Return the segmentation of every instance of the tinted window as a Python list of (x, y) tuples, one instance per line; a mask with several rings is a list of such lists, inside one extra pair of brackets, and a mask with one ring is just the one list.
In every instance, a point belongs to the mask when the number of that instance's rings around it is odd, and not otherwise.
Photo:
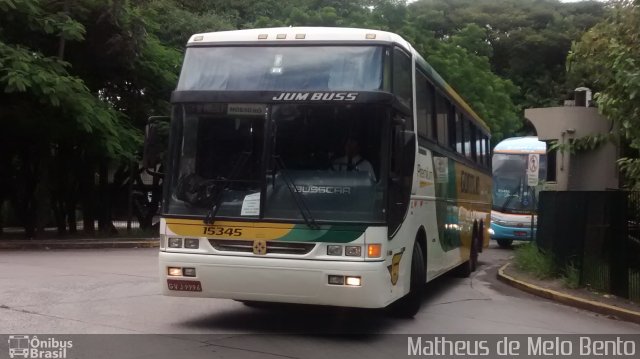
[(437, 134), (437, 139), (439, 143), (444, 145), (448, 145), (449, 136), (448, 131), (448, 119), (449, 107), (448, 102), (440, 93), (436, 93), (436, 112)]
[(461, 154), (464, 154), (464, 143), (463, 130), (464, 132), (463, 125), (463, 119), (462, 115), (458, 112), (457, 112), (455, 117), (456, 137), (456, 151)]
[(464, 152), (467, 158), (471, 159), (472, 157), (471, 146), (472, 135), (471, 137), (471, 125), (469, 120), (465, 117), (463, 121), (464, 126), (463, 130), (464, 148)]
[(177, 90), (215, 90), (219, 91), (240, 90), (376, 90), (381, 89), (382, 79), (382, 70), (383, 48), (371, 46), (297, 46), (259, 47), (243, 46), (241, 47), (194, 47), (187, 49)]
[(416, 94), (416, 99), (418, 131), (419, 135), (426, 138), (433, 138), (433, 95), (434, 88), (428, 81), (425, 75), (419, 71), (417, 71)]
[(456, 122), (455, 124), (456, 109), (454, 105), (447, 101), (449, 111), (448, 112), (448, 122), (447, 120), (449, 135), (449, 146), (452, 150), (456, 151)]
[(398, 48), (394, 48), (393, 65), (393, 90), (401, 103), (410, 108), (412, 105), (412, 75), (411, 60), (409, 56)]
[(473, 161), (479, 162), (478, 159), (478, 131), (477, 127), (473, 124), (471, 124), (471, 136), (470, 145), (472, 150), (471, 157)]

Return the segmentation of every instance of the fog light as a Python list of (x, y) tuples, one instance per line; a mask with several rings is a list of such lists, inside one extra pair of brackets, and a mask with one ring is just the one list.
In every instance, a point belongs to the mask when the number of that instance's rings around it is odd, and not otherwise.
[(168, 267), (168, 275), (171, 276), (182, 276), (182, 269), (179, 267)]
[(169, 238), (168, 241), (168, 247), (171, 248), (182, 248), (182, 238)]
[(489, 227), (488, 232), (490, 235), (494, 235), (495, 233), (495, 232), (491, 227), (490, 229)]
[(357, 257), (361, 256), (361, 247), (359, 246), (346, 246), (345, 249), (345, 255), (348, 256), (352, 256)]
[(359, 277), (346, 276), (346, 284), (350, 286), (360, 286), (361, 284), (361, 278)]
[(329, 275), (328, 278), (328, 283), (332, 285), (344, 285), (344, 276), (334, 275)]
[(199, 247), (199, 239), (195, 238), (186, 238), (184, 241), (184, 247), (190, 249), (198, 249)]
[(370, 244), (368, 245), (367, 246), (367, 257), (372, 258), (377, 258), (381, 256), (381, 244)]
[(182, 270), (183, 276), (188, 277), (194, 277), (196, 276), (196, 272), (195, 268), (183, 268)]
[(327, 248), (327, 255), (332, 256), (341, 256), (342, 254), (342, 246), (338, 245), (328, 245)]

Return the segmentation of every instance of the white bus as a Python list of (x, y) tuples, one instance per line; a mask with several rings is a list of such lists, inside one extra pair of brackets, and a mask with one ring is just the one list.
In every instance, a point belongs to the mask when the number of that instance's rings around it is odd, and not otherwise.
[(404, 39), (393, 33), (367, 29), (291, 27), (194, 34), (189, 40), (178, 85), (172, 97), (169, 147), (166, 162), (159, 262), (163, 293), (172, 296), (225, 298), (248, 302), (275, 302), (370, 308), (392, 307), (399, 315), (412, 316), (419, 310), (424, 284), (455, 267), (465, 276), (475, 269), (478, 254), (489, 242), (488, 229), (491, 204), (489, 128)]

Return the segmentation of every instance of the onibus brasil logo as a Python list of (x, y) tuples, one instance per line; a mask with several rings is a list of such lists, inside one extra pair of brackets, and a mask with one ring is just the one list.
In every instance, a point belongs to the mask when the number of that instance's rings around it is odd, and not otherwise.
[(63, 359), (67, 357), (67, 350), (73, 347), (73, 344), (71, 340), (59, 340), (52, 338), (41, 339), (36, 336), (22, 335), (10, 335), (8, 340), (9, 352), (9, 358), (21, 358), (38, 359), (42, 358), (47, 359), (52, 358), (59, 359)]

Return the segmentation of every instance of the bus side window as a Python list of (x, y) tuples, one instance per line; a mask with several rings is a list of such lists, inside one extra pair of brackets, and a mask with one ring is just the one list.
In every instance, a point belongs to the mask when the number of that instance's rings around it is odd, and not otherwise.
[(487, 136), (482, 133), (480, 133), (480, 137), (481, 139), (479, 144), (480, 156), (480, 161), (479, 161), (483, 167), (486, 167), (487, 165), (486, 143), (486, 137)]
[(464, 140), (463, 133), (464, 135), (463, 126), (463, 118), (462, 114), (458, 111), (459, 112), (456, 112), (455, 120), (456, 134), (456, 151), (460, 154), (464, 155)]
[(391, 238), (402, 222), (408, 209), (410, 199), (414, 168), (415, 154), (415, 134), (412, 130), (408, 130), (405, 125), (406, 120), (401, 120), (398, 115), (391, 132), (391, 145), (388, 200), (388, 215), (389, 231), (388, 233)]
[(470, 145), (472, 150), (471, 157), (471, 158), (474, 162), (478, 162), (479, 155), (478, 154), (478, 149), (477, 145), (478, 141), (478, 131), (477, 127), (473, 124), (471, 124), (471, 132)]
[(486, 146), (487, 165), (488, 169), (492, 167), (492, 160), (491, 145), (489, 137), (487, 137)]
[(401, 103), (410, 109), (412, 106), (412, 97), (413, 92), (412, 87), (412, 65), (411, 58), (403, 51), (396, 47), (393, 53), (393, 78), (392, 76), (393, 91), (400, 103)]
[(418, 135), (424, 138), (434, 139), (433, 130), (433, 115), (434, 105), (433, 98), (434, 88), (428, 81), (426, 76), (421, 71), (417, 70), (416, 73), (416, 96), (417, 118), (417, 129)]
[(448, 127), (449, 137), (448, 141), (450, 150), (456, 151), (456, 124), (455, 120), (456, 116), (456, 107), (449, 101), (447, 101), (448, 113)]
[(437, 133), (437, 137), (438, 143), (444, 146), (444, 147), (448, 147), (449, 134), (448, 133), (449, 127), (448, 120), (449, 110), (447, 105), (447, 101), (443, 95), (439, 93), (436, 93), (436, 111)]
[(463, 123), (463, 134), (464, 148), (464, 152), (465, 156), (469, 159), (472, 159), (471, 144), (472, 139), (471, 128), (471, 124), (468, 118), (464, 116)]

